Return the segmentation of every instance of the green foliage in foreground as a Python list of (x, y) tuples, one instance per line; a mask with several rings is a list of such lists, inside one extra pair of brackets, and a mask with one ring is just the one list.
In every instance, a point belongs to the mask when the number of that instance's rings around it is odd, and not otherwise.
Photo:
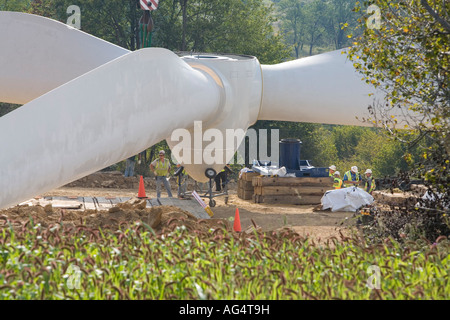
[[(57, 225), (46, 228), (30, 223), (13, 231), (11, 222), (5, 223), (0, 232), (0, 299), (265, 299), (448, 299), (450, 291), (449, 274), (449, 242), (444, 240), (434, 245), (416, 242), (407, 244), (402, 247), (396, 242), (388, 241), (383, 245), (368, 247), (348, 238), (320, 246), (288, 230), (277, 233), (236, 234), (220, 229), (199, 232), (176, 226), (176, 219), (169, 223), (173, 229), (158, 236), (146, 225), (123, 226), (121, 230), (114, 232), (108, 230), (90, 229), (82, 225), (71, 227)], [(376, 273), (368, 267), (375, 265), (380, 268), (380, 290), (372, 290), (366, 286)], [(78, 286), (73, 277), (80, 274), (79, 289), (69, 289), (71, 285)], [(81, 273), (74, 272), (77, 266)]]

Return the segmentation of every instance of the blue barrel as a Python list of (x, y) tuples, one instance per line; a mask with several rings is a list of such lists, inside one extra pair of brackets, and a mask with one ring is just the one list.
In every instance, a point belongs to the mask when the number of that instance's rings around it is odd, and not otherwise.
[(293, 139), (282, 139), (280, 142), (280, 153), (279, 166), (284, 167), (289, 170), (300, 170), (300, 154), (301, 146), (302, 142), (298, 139)]

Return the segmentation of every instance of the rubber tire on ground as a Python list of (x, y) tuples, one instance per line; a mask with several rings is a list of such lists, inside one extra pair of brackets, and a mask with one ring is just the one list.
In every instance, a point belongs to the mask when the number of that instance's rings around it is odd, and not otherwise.
[(209, 202), (209, 205), (211, 208), (216, 206), (216, 201), (213, 199), (212, 198)]
[(224, 200), (225, 204), (229, 204), (228, 203), (229, 198), (227, 197), (225, 197)]

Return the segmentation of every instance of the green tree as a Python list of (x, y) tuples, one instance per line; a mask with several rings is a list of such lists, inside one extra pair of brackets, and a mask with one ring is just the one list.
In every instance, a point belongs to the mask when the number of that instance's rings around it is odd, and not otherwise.
[(306, 13), (304, 7), (305, 3), (299, 0), (282, 0), (278, 3), (281, 19), (281, 28), (287, 41), (292, 44), (295, 52), (295, 58), (299, 58), (306, 40)]
[(313, 55), (313, 47), (321, 45), (326, 42), (326, 30), (324, 25), (324, 21), (327, 17), (326, 16), (326, 5), (324, 1), (318, 0), (316, 1), (309, 2), (305, 4), (306, 16), (306, 31), (307, 33), (306, 42), (309, 47), (309, 56)]
[[(382, 15), (379, 26), (371, 23), (376, 16), (371, 10), (359, 20), (362, 35), (354, 39), (354, 44), (349, 53), (357, 70), (363, 74), (367, 82), (384, 91), (386, 95), (385, 101), (371, 108), (372, 120), (387, 128), (389, 133), (404, 143), (408, 149), (421, 146), (423, 154), (422, 161), (414, 165), (412, 173), (426, 178), (431, 185), (448, 199), (450, 190), (449, 172), (450, 136), (450, 81), (449, 77), (450, 27), (450, 3), (444, 0), (429, 2), (425, 0), (401, 1), (375, 0), (356, 7), (356, 11), (368, 10), (365, 7), (373, 3)], [(404, 114), (406, 125), (399, 127), (400, 120), (392, 113), (399, 110)]]
[[(303, 55), (309, 55), (326, 50), (330, 51), (334, 49), (339, 49), (349, 45), (350, 41), (346, 36), (349, 32), (354, 32), (357, 22), (358, 15), (352, 10), (354, 6), (354, 1), (350, 0), (314, 0), (310, 1), (300, 0), (281, 0), (277, 5), (281, 22), (281, 29), (288, 43), (293, 45), (294, 53), (294, 57), (298, 58)], [(305, 45), (310, 48), (306, 54), (303, 51)]]
[(328, 167), (332, 165), (336, 165), (339, 161), (338, 152), (335, 142), (335, 138), (332, 130), (328, 129), (324, 126), (317, 126), (312, 133), (311, 145), (310, 147), (312, 154), (310, 157), (314, 166), (319, 167)]
[(288, 48), (282, 37), (274, 34), (273, 25), (275, 19), (272, 13), (272, 8), (267, 6), (261, 0), (231, 0), (227, 2), (216, 0), (177, 1), (161, 1), (158, 10), (154, 13), (155, 27), (155, 45), (177, 51), (212, 52), (243, 54), (256, 56), (263, 63), (269, 64), (286, 60), (289, 56)]
[(327, 35), (335, 50), (348, 46), (351, 43), (346, 35), (350, 32), (355, 33), (355, 29), (357, 24), (357, 16), (353, 9), (355, 1), (351, 0), (330, 0), (326, 2), (326, 15), (323, 21)]
[(0, 101), (0, 117), (14, 110), (19, 107), (21, 106), (19, 105), (12, 104), (6, 103), (1, 103)]
[(29, 8), (30, 4), (30, 0), (0, 0), (0, 11), (12, 11), (23, 12), (27, 10)]
[(335, 126), (333, 129), (334, 142), (337, 150), (337, 154), (340, 159), (349, 158), (353, 157), (356, 153), (356, 147), (361, 139), (361, 138), (365, 133), (365, 129), (361, 127), (353, 126)]

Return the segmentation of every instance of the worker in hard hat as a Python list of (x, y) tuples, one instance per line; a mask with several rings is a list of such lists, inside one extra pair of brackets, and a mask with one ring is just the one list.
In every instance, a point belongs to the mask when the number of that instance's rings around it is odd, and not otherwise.
[(155, 175), (156, 180), (156, 184), (157, 198), (160, 198), (161, 194), (161, 181), (165, 187), (169, 197), (172, 198), (171, 188), (167, 177), (170, 172), (170, 161), (167, 159), (165, 159), (165, 151), (160, 149), (159, 154), (159, 158), (153, 161), (150, 165), (150, 169)]
[(367, 169), (365, 172), (365, 184), (364, 189), (367, 193), (372, 194), (376, 187), (375, 180), (372, 175), (372, 171), (371, 169)]
[(358, 186), (362, 179), (357, 167), (358, 166), (352, 166), (350, 170), (345, 173), (343, 178), (343, 182), (345, 186), (345, 187)]
[(340, 173), (339, 171), (335, 171), (334, 174), (334, 183), (333, 185), (334, 189), (341, 189), (343, 185), (343, 182), (341, 178), (340, 177)]
[(229, 164), (225, 164), (227, 165), (218, 173), (214, 179), (216, 187), (216, 191), (221, 191), (223, 187), (224, 188), (227, 181), (228, 173), (230, 173), (232, 172), (230, 167)]
[(329, 168), (329, 176), (332, 178), (334, 178), (334, 173), (335, 173), (337, 169), (335, 165), (331, 165)]

